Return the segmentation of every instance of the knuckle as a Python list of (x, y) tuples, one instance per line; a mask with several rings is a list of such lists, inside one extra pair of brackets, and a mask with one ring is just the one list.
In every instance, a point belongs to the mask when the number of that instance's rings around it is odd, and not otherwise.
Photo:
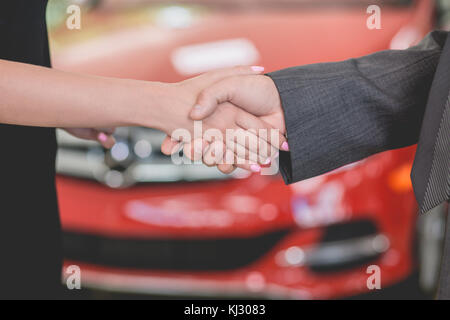
[(210, 88), (206, 88), (208, 89), (205, 89), (199, 94), (198, 98), (199, 102), (208, 103), (210, 101), (212, 94), (212, 92)]

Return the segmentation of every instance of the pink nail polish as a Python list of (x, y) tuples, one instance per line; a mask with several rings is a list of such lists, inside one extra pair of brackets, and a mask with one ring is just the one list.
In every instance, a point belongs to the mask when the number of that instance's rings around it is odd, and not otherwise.
[(256, 72), (262, 72), (266, 69), (264, 67), (260, 66), (252, 66), (251, 69)]
[(108, 137), (105, 133), (101, 132), (98, 135), (98, 140), (102, 142), (106, 142), (108, 138)]
[(285, 151), (289, 151), (289, 146), (287, 142), (283, 142), (281, 146), (281, 149)]
[(252, 164), (250, 167), (251, 171), (255, 172), (259, 172), (261, 171), (261, 167), (260, 166), (256, 164)]

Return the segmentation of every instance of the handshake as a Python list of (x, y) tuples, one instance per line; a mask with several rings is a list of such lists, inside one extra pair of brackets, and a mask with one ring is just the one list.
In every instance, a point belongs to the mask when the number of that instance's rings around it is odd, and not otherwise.
[[(178, 83), (166, 83), (130, 80), (111, 80), (119, 84), (111, 95), (109, 105), (120, 105), (118, 118), (127, 120), (123, 122), (107, 121), (119, 126), (139, 126), (157, 129), (168, 134), (161, 147), (163, 154), (178, 157), (182, 147), (184, 155), (191, 160), (201, 161), (208, 166), (217, 166), (222, 173), (230, 173), (237, 167), (247, 170), (264, 174), (274, 174), (278, 172), (278, 161), (279, 150), (289, 151), (286, 135), (284, 116), (278, 91), (272, 79), (262, 74), (265, 68), (256, 66), (240, 66), (236, 67), (216, 70)], [(97, 129), (91, 128), (64, 128), (71, 134), (79, 138), (99, 141), (105, 148), (111, 148), (115, 142), (113, 135), (114, 128)]]
[[(141, 107), (132, 109), (138, 109), (136, 120), (132, 125), (151, 127), (165, 132), (167, 136), (160, 148), (165, 155), (179, 156), (180, 149), (189, 160), (200, 161), (209, 166), (217, 166), (222, 173), (230, 173), (237, 167), (247, 170), (264, 174), (275, 174), (278, 170), (278, 161), (279, 150), (288, 151), (285, 123), (279, 95), (274, 83), (269, 77), (262, 75), (263, 67), (238, 66), (209, 72), (178, 83), (166, 83), (142, 82), (143, 86), (139, 92), (142, 92)], [(65, 129), (80, 138), (92, 138), (99, 141), (104, 147), (109, 148), (114, 144), (113, 129)]]
[[(222, 173), (231, 173), (236, 167), (255, 172), (261, 172), (264, 168), (268, 175), (275, 173), (273, 169), (278, 170), (278, 166), (273, 166), (279, 154), (278, 150), (289, 151), (288, 145), (285, 136), (286, 132), (283, 112), (278, 92), (272, 80), (268, 77), (262, 74), (264, 67), (237, 67), (210, 72), (189, 80), (184, 81), (175, 85), (180, 92), (173, 94), (177, 100), (182, 97), (191, 102), (186, 119), (188, 123), (180, 126), (171, 132), (165, 131), (168, 135), (160, 148), (165, 155), (177, 155), (183, 147), (183, 152), (190, 160), (201, 161), (208, 166), (217, 166)], [(178, 110), (185, 110), (180, 103)], [(272, 170), (268, 170), (269, 165)]]

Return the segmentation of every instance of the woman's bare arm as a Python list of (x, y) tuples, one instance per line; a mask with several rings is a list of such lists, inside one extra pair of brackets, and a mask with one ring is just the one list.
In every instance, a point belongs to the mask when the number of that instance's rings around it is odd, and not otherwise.
[[(206, 88), (227, 77), (241, 75), (260, 74), (263, 68), (242, 66), (214, 71), (182, 82), (171, 84), (91, 76), (64, 72), (48, 68), (0, 60), (0, 123), (44, 127), (85, 128), (104, 128), (122, 126), (143, 126), (158, 129), (170, 135), (177, 129), (183, 129), (193, 134), (194, 124), (189, 115), (199, 93)], [(250, 118), (257, 128), (266, 128), (267, 124), (244, 111), (230, 104), (204, 121), (204, 128), (219, 129), (225, 133), (226, 129), (240, 129), (245, 119)]]
[(165, 85), (159, 83), (99, 77), (69, 73), (47, 68), (25, 64), (0, 60), (0, 123), (34, 126), (53, 127), (89, 127), (96, 128), (144, 124), (154, 127), (159, 127), (163, 124), (158, 123), (159, 111), (158, 97), (162, 97)]

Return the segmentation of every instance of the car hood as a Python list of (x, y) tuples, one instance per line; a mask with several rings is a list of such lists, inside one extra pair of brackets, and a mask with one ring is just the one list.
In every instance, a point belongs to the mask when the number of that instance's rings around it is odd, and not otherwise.
[[(169, 21), (180, 18), (158, 18), (158, 14), (165, 17), (164, 10), (173, 10), (173, 7), (163, 8), (144, 24), (108, 32), (91, 40), (77, 43), (54, 51), (53, 60), (55, 67), (61, 69), (107, 76), (173, 82), (192, 76), (198, 71), (207, 71), (209, 61), (205, 61), (205, 70), (195, 69), (181, 70), (177, 63), (187, 65), (202, 55), (213, 59), (222, 56), (222, 60), (210, 66), (216, 67), (240, 64), (260, 64), (265, 66), (267, 70), (274, 70), (296, 65), (345, 59), (388, 48), (390, 42), (396, 33), (413, 19), (415, 11), (413, 7), (403, 8), (383, 8), (382, 30), (369, 30), (365, 22), (369, 16), (363, 7), (356, 7), (334, 8), (295, 7), (289, 10), (280, 9), (268, 11), (264, 10), (250, 11), (241, 10), (217, 11), (204, 7), (193, 9), (185, 6), (183, 15), (188, 15), (188, 21), (183, 25), (171, 25)], [(177, 62), (181, 52), (185, 55)]]

